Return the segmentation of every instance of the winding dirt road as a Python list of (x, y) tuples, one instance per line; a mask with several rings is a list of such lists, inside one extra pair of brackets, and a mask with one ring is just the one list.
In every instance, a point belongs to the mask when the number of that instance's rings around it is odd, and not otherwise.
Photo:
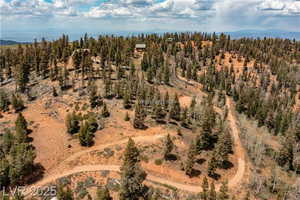
[(235, 111), (232, 100), (228, 97), (226, 97), (226, 103), (227, 107), (229, 110), (228, 114), (227, 119), (231, 128), (231, 133), (233, 138), (234, 144), (234, 152), (235, 154), (238, 158), (238, 166), (237, 171), (234, 177), (231, 179), (230, 180), (228, 184), (229, 187), (233, 187), (239, 183), (243, 178), (245, 171), (246, 167), (245, 158), (245, 152), (242, 145), (239, 135), (240, 134), (240, 130), (238, 126), (237, 125), (237, 120), (234, 113), (235, 113)]
[[(231, 132), (233, 138), (234, 144), (234, 150), (235, 154), (238, 158), (238, 162), (237, 171), (233, 178), (229, 180), (228, 185), (231, 189), (237, 185), (242, 181), (245, 171), (246, 167), (245, 160), (245, 153), (242, 146), (239, 136), (239, 129), (236, 123), (237, 121), (235, 117), (234, 112), (233, 104), (231, 99), (227, 97), (226, 104), (229, 109), (228, 117), (228, 121), (232, 131)], [(50, 183), (60, 178), (68, 176), (73, 174), (85, 172), (90, 172), (101, 171), (106, 170), (120, 172), (120, 166), (116, 165), (85, 165), (76, 167), (70, 170), (65, 171), (59, 174), (54, 174), (43, 179), (37, 182), (33, 185), (29, 186), (30, 187), (42, 186)], [(180, 190), (196, 193), (200, 192), (203, 187), (194, 185), (180, 183), (163, 178), (147, 174), (147, 180), (150, 181), (168, 185), (176, 188)], [(72, 161), (82, 155), (96, 150), (100, 150), (110, 146), (123, 144), (127, 142), (129, 139), (124, 139), (116, 142), (90, 148), (90, 149), (76, 153), (65, 160), (60, 164), (63, 164)], [(146, 136), (139, 136), (133, 138), (135, 142), (153, 142), (166, 136), (166, 134), (160, 134), (162, 135)], [(220, 184), (216, 185), (216, 189), (219, 190)]]
[[(77, 159), (78, 157), (96, 150), (102, 150), (110, 146), (119, 145), (127, 143), (128, 138), (126, 138), (121, 140), (114, 142), (92, 147), (86, 150), (78, 152), (72, 155), (60, 163), (59, 166), (54, 169), (52, 174), (50, 171), (49, 175), (32, 185), (27, 187), (33, 187), (42, 186), (53, 182), (58, 179), (74, 174), (87, 172), (104, 171), (104, 170), (111, 171), (120, 172), (120, 166), (116, 165), (89, 165), (77, 166), (70, 170), (65, 170), (66, 164)], [(228, 122), (231, 129), (231, 133), (233, 138), (234, 144), (234, 150), (235, 154), (238, 158), (238, 162), (237, 171), (235, 175), (228, 181), (228, 186), (232, 188), (238, 185), (242, 181), (245, 171), (246, 167), (245, 158), (245, 153), (240, 140), (239, 135), (240, 131), (236, 123), (237, 121), (234, 114), (234, 108), (233, 103), (231, 99), (227, 97), (226, 100), (226, 104), (229, 110), (228, 115)], [(181, 190), (196, 193), (200, 192), (202, 189), (202, 187), (197, 185), (193, 185), (176, 182), (165, 178), (155, 176), (148, 173), (147, 177), (147, 181), (154, 182), (171, 186)], [(160, 135), (140, 136), (131, 138), (136, 142), (154, 142), (165, 137), (167, 134), (158, 134)], [(185, 88), (187, 84), (185, 81), (178, 78), (174, 69), (172, 66), (171, 71), (171, 82), (178, 87), (183, 90), (190, 95), (191, 95)], [(220, 184), (216, 184), (216, 190), (219, 190)]]
[[(89, 148), (89, 149), (78, 152), (70, 156), (59, 164), (58, 169), (61, 165), (65, 165), (64, 164), (74, 160), (79, 157), (85, 154), (98, 150), (102, 150), (108, 147), (124, 144), (128, 142), (128, 138), (124, 138), (126, 139), (119, 140), (115, 142), (105, 144), (92, 147)], [(132, 138), (136, 143), (141, 142), (154, 142), (165, 137), (168, 134), (156, 134), (158, 135), (140, 136), (134, 137)]]

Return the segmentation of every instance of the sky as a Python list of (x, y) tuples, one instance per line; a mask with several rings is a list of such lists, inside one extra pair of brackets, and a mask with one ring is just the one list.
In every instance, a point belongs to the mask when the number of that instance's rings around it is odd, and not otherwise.
[(181, 31), (222, 32), (227, 32), (243, 30), (264, 30), (275, 29), (279, 30), (300, 32), (300, 0), (0, 0), (0, 38), (5, 39), (13, 39), (19, 41), (31, 41), (35, 38), (45, 37), (49, 39), (53, 39), (64, 33), (68, 34), (75, 39), (85, 33), (93, 35), (108, 33), (154, 32)]

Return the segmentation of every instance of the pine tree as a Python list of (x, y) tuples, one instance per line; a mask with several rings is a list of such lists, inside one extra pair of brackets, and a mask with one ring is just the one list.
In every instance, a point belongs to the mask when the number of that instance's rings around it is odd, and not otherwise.
[(73, 111), (73, 113), (68, 113), (66, 118), (65, 123), (67, 128), (67, 132), (70, 134), (74, 134), (78, 132), (80, 128), (79, 124), (79, 120), (78, 120), (76, 115)]
[(10, 183), (13, 185), (18, 184), (22, 182), (26, 176), (31, 175), (32, 175), (34, 168), (34, 160), (36, 156), (30, 144), (24, 143), (19, 143), (14, 145), (13, 145), (10, 152), (10, 166), (9, 173)]
[(58, 95), (56, 90), (55, 87), (52, 87), (52, 95), (53, 97), (57, 97)]
[(26, 120), (22, 114), (23, 113), (19, 113), (15, 123), (16, 127), (16, 131), (22, 130), (20, 131), (25, 132), (26, 132), (27, 134), (28, 130), (27, 126), (28, 124)]
[(164, 104), (164, 108), (167, 112), (169, 105), (169, 95), (167, 91), (164, 97), (164, 102), (163, 100)]
[(215, 157), (215, 154), (213, 154), (213, 155), (210, 159), (208, 163), (208, 176), (214, 178), (216, 174), (215, 173), (217, 165), (217, 161)]
[(133, 76), (136, 70), (135, 67), (134, 63), (131, 63), (130, 68), (130, 75)]
[(192, 72), (192, 78), (194, 81), (198, 81), (198, 71), (196, 67), (193, 67)]
[(9, 106), (10, 102), (8, 95), (3, 89), (0, 89), (0, 111), (1, 111), (5, 112), (9, 110)]
[(282, 167), (286, 166), (287, 169), (292, 170), (293, 168), (293, 161), (294, 157), (293, 148), (294, 150), (293, 144), (294, 138), (290, 136), (287, 136), (287, 137), (283, 143), (282, 147), (279, 152), (276, 159), (278, 164)]
[(130, 119), (128, 112), (126, 112), (124, 120), (127, 121), (131, 120)]
[(124, 75), (124, 71), (122, 67), (118, 66), (120, 67), (117, 67), (117, 80), (121, 80), (122, 79)]
[(168, 160), (171, 152), (172, 152), (173, 148), (174, 148), (174, 144), (169, 134), (168, 134), (166, 139), (164, 143), (164, 156), (165, 160)]
[(89, 124), (86, 122), (85, 122), (81, 125), (80, 129), (79, 134), (78, 138), (79, 137), (80, 144), (83, 146), (91, 146), (93, 143), (93, 134), (90, 132), (89, 128)]
[(22, 93), (25, 92), (26, 87), (28, 82), (29, 82), (29, 75), (30, 73), (28, 64), (23, 61), (22, 62), (22, 63), (17, 65), (16, 80), (16, 84), (18, 85), (19, 89)]
[(192, 76), (192, 69), (190, 65), (187, 67), (186, 75), (185, 73), (186, 77), (187, 78), (185, 79), (190, 80)]
[(209, 148), (211, 145), (211, 136), (209, 132), (207, 131), (203, 131), (197, 136), (196, 141), (197, 149), (200, 153), (200, 151), (209, 149)]
[(122, 84), (125, 82), (120, 83), (122, 82), (118, 81), (116, 83), (115, 81), (114, 87), (114, 91), (113, 92), (116, 98), (119, 99), (123, 98), (123, 92), (121, 87), (121, 83)]
[(98, 106), (98, 99), (97, 90), (97, 86), (93, 83), (92, 83), (89, 88), (89, 100), (91, 108), (96, 108), (94, 107)]
[(214, 182), (211, 182), (210, 189), (209, 193), (208, 200), (217, 200), (217, 196), (215, 188), (215, 186)]
[(16, 141), (19, 143), (27, 142), (28, 141), (27, 132), (28, 134), (27, 122), (23, 115), (21, 114), (23, 113), (19, 113), (15, 123), (16, 137)]
[(110, 116), (110, 112), (108, 110), (106, 103), (103, 103), (103, 107), (101, 112), (101, 116), (105, 118), (109, 117)]
[(175, 94), (174, 99), (171, 106), (169, 116), (170, 114), (170, 118), (175, 120), (178, 121), (180, 120), (180, 114), (181, 108), (180, 110), (180, 105), (179, 101), (178, 96), (179, 95)]
[(164, 69), (164, 83), (167, 85), (169, 85), (170, 77), (170, 71), (168, 66), (165, 66)]
[(200, 123), (201, 127), (203, 131), (211, 133), (212, 131), (212, 129), (215, 125), (216, 119), (216, 114), (211, 103), (207, 103), (207, 104), (204, 109), (202, 115), (203, 116)]
[(161, 103), (160, 105), (159, 103), (155, 105), (154, 116), (154, 117), (156, 121), (156, 122), (160, 122), (165, 118), (165, 114), (161, 105)]
[(196, 97), (194, 96), (193, 96), (190, 106), (190, 110), (194, 110), (197, 103), (196, 101)]
[(143, 56), (141, 64), (141, 67), (143, 71), (147, 71), (149, 66), (148, 61), (148, 55), (146, 52)]
[(111, 195), (110, 197), (109, 189), (108, 191), (107, 187), (101, 187), (103, 188), (98, 188), (97, 191), (97, 195), (96, 200), (112, 200)]
[(204, 177), (202, 185), (202, 190), (201, 195), (200, 195), (202, 200), (208, 200), (208, 194), (209, 186), (208, 181), (206, 177)]
[[(15, 142), (15, 138), (14, 136), (9, 129), (6, 129), (2, 137), (2, 147), (1, 145), (4, 154), (10, 153), (9, 152), (11, 148), (14, 144)], [(1, 152), (0, 154), (0, 158), (2, 158)]]
[(88, 116), (87, 121), (88, 127), (88, 131), (91, 133), (95, 133), (97, 130), (99, 125), (98, 124), (96, 118), (96, 116), (91, 114), (91, 115)]
[(163, 109), (163, 105), (162, 107), (159, 91), (154, 101), (154, 106), (153, 104), (154, 110), (154, 117), (157, 122), (161, 122), (162, 119), (165, 118), (165, 114), (166, 115)]
[(76, 50), (75, 50), (73, 55), (73, 59), (74, 65), (75, 70), (78, 70), (80, 67), (82, 56), (80, 51)]
[(190, 145), (188, 152), (187, 159), (185, 167), (185, 171), (186, 175), (190, 176), (190, 178), (193, 174), (193, 168), (195, 163), (196, 149), (196, 145), (192, 142)]
[(43, 79), (47, 78), (48, 72), (49, 58), (45, 51), (44, 50), (41, 56), (40, 65), (41, 74)]
[(71, 79), (69, 77), (70, 75), (69, 71), (66, 66), (63, 68), (62, 78), (63, 80), (63, 89), (68, 89), (70, 86), (69, 80)]
[(131, 107), (130, 98), (129, 92), (126, 90), (123, 98), (123, 106), (125, 109), (129, 109)]
[[(294, 128), (293, 127), (292, 133), (295, 137), (297, 142), (300, 142), (300, 123), (297, 123)], [(300, 99), (300, 94), (299, 97)]]
[(190, 120), (188, 114), (188, 109), (185, 107), (183, 110), (181, 117), (181, 126), (186, 127), (184, 128), (189, 128)]
[(16, 113), (17, 112), (22, 111), (24, 109), (24, 105), (23, 101), (20, 96), (14, 94), (13, 93), (11, 102), (13, 107)]
[(8, 186), (10, 181), (9, 178), (9, 163), (5, 158), (1, 158), (3, 159), (0, 159), (0, 184), (1, 188)]
[(140, 154), (138, 149), (135, 145), (134, 141), (130, 138), (128, 142), (127, 146), (125, 150), (123, 164), (121, 168), (121, 177), (120, 200), (138, 200), (140, 196), (141, 198), (143, 195), (144, 191), (144, 187), (143, 183), (146, 178), (147, 174), (142, 169), (140, 165), (140, 157), (139, 159)]
[(144, 110), (140, 100), (139, 99), (136, 105), (135, 112), (135, 114), (133, 124), (134, 128), (139, 129), (143, 129), (145, 128), (144, 121), (146, 117), (146, 114)]
[(230, 134), (226, 131), (226, 132), (221, 133), (218, 139), (218, 141), (216, 145), (216, 159), (219, 167), (225, 167), (225, 161), (226, 163), (229, 159), (229, 155), (232, 151), (232, 143)]
[(223, 181), (221, 186), (220, 189), (218, 196), (218, 200), (229, 200), (228, 189), (228, 183), (227, 181)]
[(147, 80), (149, 83), (153, 83), (154, 74), (153, 71), (152, 67), (151, 67), (147, 69)]

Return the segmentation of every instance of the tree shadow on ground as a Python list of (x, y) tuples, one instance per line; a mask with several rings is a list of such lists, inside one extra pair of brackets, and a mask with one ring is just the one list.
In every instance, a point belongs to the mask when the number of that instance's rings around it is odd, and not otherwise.
[(138, 127), (134, 127), (135, 129), (142, 130), (147, 130), (149, 127), (148, 126), (144, 124), (140, 124)]
[(27, 129), (27, 135), (31, 134), (33, 131), (32, 129)]
[(174, 121), (169, 121), (169, 125), (170, 124), (177, 126), (178, 126), (178, 123)]
[(166, 160), (169, 161), (174, 161), (178, 160), (178, 157), (174, 154), (170, 154), (166, 156)]
[(36, 182), (40, 180), (44, 177), (45, 168), (39, 163), (38, 163), (34, 165), (32, 172), (26, 181), (27, 184), (31, 184)]
[(198, 159), (197, 158), (196, 163), (198, 163), (200, 165), (204, 163), (205, 161), (206, 163), (206, 159), (202, 158)]
[(201, 171), (197, 169), (192, 169), (191, 176), (190, 175), (191, 179), (193, 177), (197, 177), (201, 175)]
[(221, 175), (216, 173), (213, 174), (208, 177), (214, 178), (212, 179), (216, 180), (219, 180), (221, 177)]
[(33, 140), (33, 137), (27, 137), (26, 142), (30, 143), (33, 142), (34, 138)]
[(155, 121), (159, 124), (164, 124), (165, 126), (166, 122), (167, 121), (160, 119), (156, 119)]
[(221, 168), (224, 169), (230, 169), (234, 166), (232, 162), (228, 161), (224, 161), (222, 164)]

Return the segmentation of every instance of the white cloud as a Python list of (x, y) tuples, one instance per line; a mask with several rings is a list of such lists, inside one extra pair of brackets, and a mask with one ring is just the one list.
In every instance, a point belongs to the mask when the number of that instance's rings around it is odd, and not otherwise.
[(78, 15), (76, 10), (74, 8), (70, 7), (65, 9), (59, 10), (58, 9), (57, 14), (63, 16), (77, 16)]
[(262, 2), (259, 6), (260, 9), (265, 10), (283, 10), (285, 7), (285, 3), (283, 1), (277, 0), (266, 0)]
[(153, 12), (167, 12), (171, 10), (172, 8), (173, 10), (174, 4), (174, 0), (166, 0), (166, 1), (152, 5), (150, 8), (150, 11)]
[[(155, 17), (160, 17), (162, 16), (167, 18), (182, 17), (191, 17), (204, 16), (206, 11), (214, 11), (218, 15), (223, 13), (235, 11), (236, 6), (242, 8), (237, 14), (244, 15), (245, 11), (250, 17), (254, 15), (277, 15), (299, 15), (300, 11), (300, 0), (166, 0), (162, 1), (150, 0), (112, 0), (100, 3), (98, 0), (54, 0), (51, 2), (47, 2), (44, 0), (14, 0), (7, 2), (0, 0), (1, 15), (8, 15), (12, 16), (17, 15), (39, 16), (43, 15), (48, 16), (67, 15), (72, 16), (79, 15), (87, 17), (99, 18), (104, 17), (128, 17), (130, 18), (143, 16), (145, 19)], [(91, 5), (89, 11), (82, 11), (78, 8), (83, 5), (86, 6)], [(256, 11), (253, 13), (247, 12), (247, 10)], [(206, 15), (211, 17), (212, 13)]]
[(285, 15), (299, 15), (300, 13), (300, 1), (298, 0), (263, 0), (258, 6), (259, 9), (272, 12), (276, 14)]
[(212, 10), (214, 5), (217, 2), (214, 0), (195, 0), (195, 2), (193, 8), (197, 10)]
[(121, 3), (124, 3), (125, 5), (139, 7), (143, 7), (148, 6), (154, 3), (154, 1), (152, 0), (121, 0)]
[(286, 6), (286, 10), (288, 10), (288, 13), (293, 14), (300, 15), (300, 1), (296, 1), (298, 2), (295, 2), (291, 4), (287, 4)]
[(111, 3), (105, 3), (107, 4), (103, 4), (100, 6), (91, 8), (88, 12), (83, 14), (83, 16), (88, 17), (95, 18), (114, 17), (130, 17), (134, 15), (134, 14), (131, 9), (130, 9), (127, 7), (119, 7), (118, 5)]
[(65, 0), (55, 0), (51, 3), (52, 2), (47, 2), (43, 0), (13, 0), (9, 2), (2, 1), (0, 4), (1, 11), (1, 15), (13, 17), (17, 17), (21, 16), (24, 17), (28, 17), (55, 16), (61, 16), (59, 15), (68, 16), (73, 16), (77, 15), (77, 11), (71, 6), (69, 6)]
[(122, 25), (129, 23), (136, 23), (141, 22), (143, 26), (155, 27), (161, 29), (173, 27), (175, 29), (193, 29), (203, 31), (208, 31), (220, 29), (229, 31), (234, 29), (257, 28), (255, 27), (269, 28), (282, 26), (285, 27), (295, 27), (295, 25), (300, 25), (300, 0), (166, 0), (162, 1), (152, 0), (109, 0), (105, 1), (93, 0), (52, 0), (52, 2), (46, 2), (46, 0), (13, 0), (9, 2), (0, 0), (1, 17), (8, 18), (15, 18), (15, 21), (20, 20), (24, 17), (28, 18), (33, 17), (45, 19), (55, 18), (59, 20), (61, 17), (70, 23), (74, 20), (81, 20), (82, 23), (99, 22), (105, 20), (117, 21)]
[(4, 6), (6, 3), (4, 0), (0, 0), (0, 7)]
[(66, 2), (65, 0), (54, 0), (53, 2), (53, 6), (56, 8), (66, 8), (67, 7)]

